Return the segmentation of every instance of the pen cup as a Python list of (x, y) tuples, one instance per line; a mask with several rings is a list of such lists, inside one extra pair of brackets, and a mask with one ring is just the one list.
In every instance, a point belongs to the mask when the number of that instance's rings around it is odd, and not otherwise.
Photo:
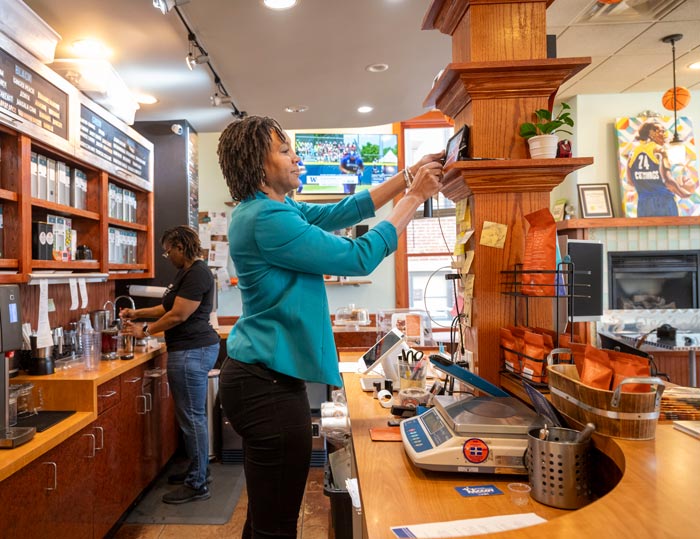
[(428, 363), (426, 361), (410, 362), (402, 360), (398, 360), (398, 365), (400, 384), (400, 389), (415, 388), (424, 388), (427, 372)]

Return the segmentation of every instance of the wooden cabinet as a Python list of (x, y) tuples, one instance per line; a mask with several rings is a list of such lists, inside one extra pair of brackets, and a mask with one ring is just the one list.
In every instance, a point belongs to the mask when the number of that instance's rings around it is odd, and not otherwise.
[[(108, 273), (110, 279), (124, 279), (151, 278), (153, 274), (153, 193), (138, 185), (133, 185), (72, 156), (0, 124), (0, 201), (3, 217), (3, 243), (0, 258), (0, 283), (28, 281), (29, 274), (36, 270), (61, 270)], [(86, 245), (92, 253), (92, 260), (77, 260), (55, 255), (49, 260), (33, 255), (33, 222), (46, 222), (50, 215), (63, 220), (68, 219), (76, 235), (76, 245)], [(60, 163), (72, 171), (77, 171), (86, 179), (87, 189), (84, 208), (72, 206), (70, 197), (64, 193), (61, 198), (55, 195), (48, 201), (32, 182), (36, 183), (37, 172), (33, 172), (32, 154), (45, 158), (52, 164)], [(134, 195), (136, 206), (134, 222), (109, 217), (109, 184), (129, 189)], [(133, 260), (128, 263), (110, 260), (109, 252), (110, 229), (122, 232), (122, 236), (130, 242), (129, 248), (134, 252)], [(54, 179), (53, 183), (58, 186), (58, 180)]]
[(90, 429), (84, 429), (1, 483), (0, 494), (0, 503), (4, 509), (0, 513), (0, 526), (3, 536), (36, 538), (47, 537), (54, 539), (91, 539), (93, 520), (93, 493), (90, 487), (93, 482), (93, 461), (95, 457), (95, 438)]

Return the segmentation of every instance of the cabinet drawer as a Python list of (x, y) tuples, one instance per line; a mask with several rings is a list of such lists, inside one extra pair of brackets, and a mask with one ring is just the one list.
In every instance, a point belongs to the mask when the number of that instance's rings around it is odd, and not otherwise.
[(98, 386), (97, 390), (98, 408), (98, 415), (104, 412), (120, 402), (121, 396), (121, 378), (118, 376)]

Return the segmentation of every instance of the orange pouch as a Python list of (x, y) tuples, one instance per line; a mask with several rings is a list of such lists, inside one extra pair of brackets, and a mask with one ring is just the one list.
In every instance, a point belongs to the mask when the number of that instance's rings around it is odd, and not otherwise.
[(507, 371), (518, 373), (521, 371), (520, 363), (518, 354), (520, 351), (515, 338), (510, 330), (506, 328), (500, 328), (500, 343), (503, 350), (503, 354), (505, 367)]
[(544, 208), (524, 216), (530, 225), (525, 240), (525, 247), (523, 263), (522, 285), (521, 290), (523, 294), (538, 296), (555, 296), (555, 273), (527, 273), (528, 270), (537, 271), (552, 271), (556, 269), (556, 244), (557, 240), (556, 223), (548, 208)]
[(586, 385), (598, 389), (609, 390), (612, 382), (613, 372), (608, 356), (607, 351), (596, 348), (590, 345), (586, 345), (583, 366), (581, 376), (581, 382)]
[(530, 331), (525, 331), (524, 338), (522, 376), (535, 382), (542, 383), (546, 382), (546, 366), (544, 336)]
[[(651, 371), (648, 359), (631, 354), (609, 350), (607, 353), (610, 359), (614, 373), (612, 387), (613, 391), (625, 378), (634, 377), (647, 377), (651, 376)], [(645, 393), (651, 391), (651, 386), (648, 384), (626, 384), (622, 386), (622, 392), (639, 393)]]

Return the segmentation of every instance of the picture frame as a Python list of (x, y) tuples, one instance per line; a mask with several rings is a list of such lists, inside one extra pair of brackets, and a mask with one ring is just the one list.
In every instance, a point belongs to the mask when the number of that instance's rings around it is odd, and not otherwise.
[(563, 198), (555, 201), (551, 211), (553, 217), (556, 222), (563, 221), (565, 216), (565, 210), (568, 199)]
[(582, 218), (612, 218), (613, 216), (610, 189), (609, 184), (578, 184), (578, 191)]

